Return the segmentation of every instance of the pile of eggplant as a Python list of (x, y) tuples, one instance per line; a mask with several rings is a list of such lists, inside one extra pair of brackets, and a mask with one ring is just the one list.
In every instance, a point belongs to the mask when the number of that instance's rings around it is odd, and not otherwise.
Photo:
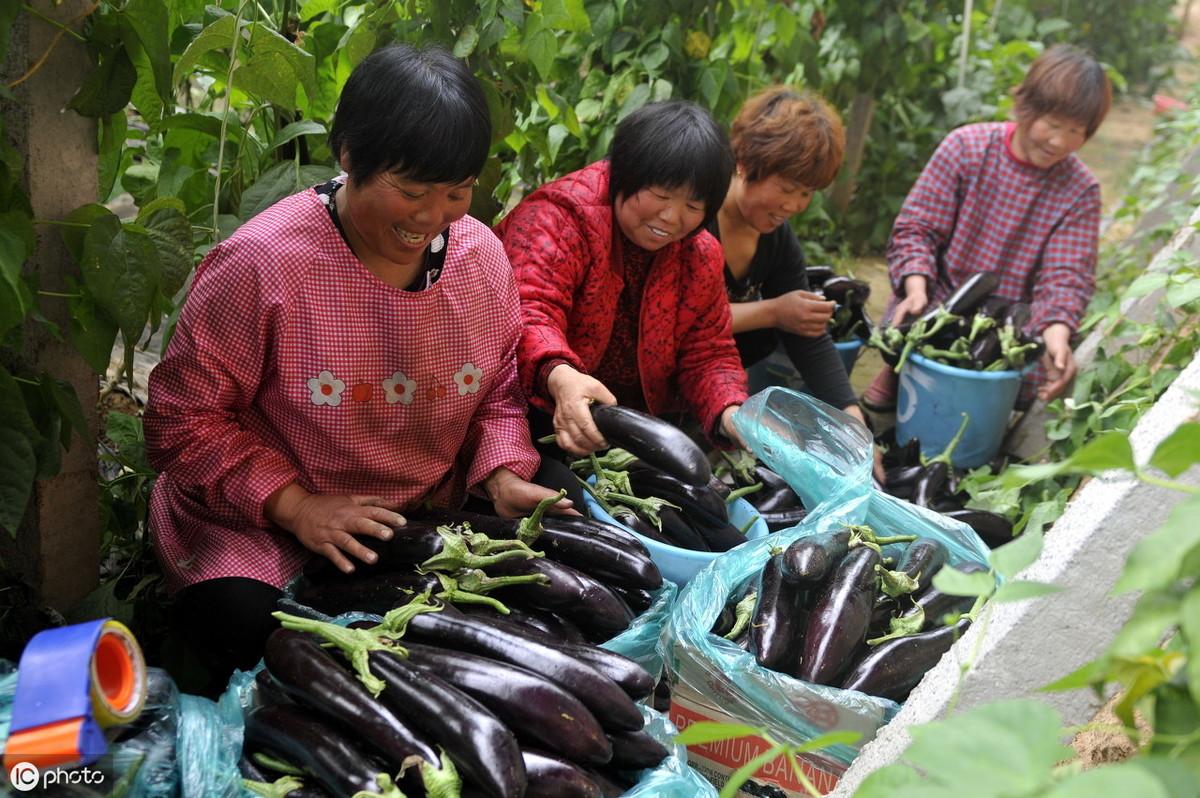
[(771, 533), (792, 527), (801, 522), (808, 514), (801, 500), (782, 477), (758, 461), (753, 454), (740, 449), (735, 451), (720, 451), (717, 456), (721, 459), (714, 472), (732, 490), (737, 490), (755, 509)]
[[(922, 455), (919, 439), (914, 437), (902, 445), (896, 443), (893, 429), (877, 440), (883, 450), (882, 461), (884, 472), (883, 490), (891, 495), (929, 509), (970, 526), (989, 548), (995, 548), (1013, 540), (1013, 525), (1006, 517), (990, 511), (965, 507), (970, 498), (958, 485), (967, 471), (953, 466), (951, 457), (970, 420), (965, 415), (958, 431), (941, 453), (929, 459)], [(999, 473), (1006, 465), (1006, 459), (1001, 455), (991, 465), (993, 473)]]
[(280, 612), (275, 614), (283, 626), (267, 639), (263, 669), (256, 676), (255, 706), (246, 715), (242, 769), (249, 788), (262, 795), (512, 798), (543, 796), (618, 797), (636, 782), (638, 771), (656, 766), (669, 752), (643, 729), (643, 712), (636, 703), (651, 694), (655, 680), (632, 660), (584, 643), (570, 644), (518, 624), (470, 616), (424, 593), (385, 615), (381, 624), (366, 622), (346, 627)]
[(617, 526), (575, 516), (545, 515), (545, 511), (558, 497), (546, 499), (528, 518), (518, 520), (453, 510), (429, 510), (396, 528), (388, 541), (366, 538), (362, 542), (378, 555), (375, 564), (360, 564), (353, 575), (344, 575), (323, 558), (313, 558), (294, 594), (295, 600), (330, 616), (355, 611), (383, 614), (407, 602), (412, 595), (425, 592), (460, 607), (462, 611), (570, 643), (601, 643), (623, 632), (653, 601), (653, 592), (662, 587), (662, 575), (641, 541)]
[(913, 351), (939, 363), (966, 369), (986, 371), (1018, 370), (1037, 359), (1045, 350), (1041, 337), (1028, 335), (1025, 330), (1031, 319), (1031, 306), (1022, 302), (1012, 302), (992, 295), (999, 283), (994, 272), (972, 274), (943, 304), (901, 324), (875, 330), (867, 343), (880, 351), (884, 360), (898, 372)]
[(593, 406), (593, 417), (602, 433), (613, 447), (603, 454), (578, 460), (570, 464), (591, 496), (613, 518), (639, 534), (664, 544), (701, 552), (724, 552), (746, 541), (746, 531), (730, 523), (728, 505), (746, 491), (733, 491), (713, 473), (704, 452), (682, 431), (661, 419), (622, 406)]
[[(945, 595), (931, 586), (933, 575), (946, 564), (947, 550), (938, 540), (907, 535), (880, 537), (866, 526), (855, 526), (802, 538), (772, 553), (760, 572), (730, 598), (711, 631), (751, 652), (759, 665), (812, 683), (851, 689), (901, 702), (970, 623), (970, 613), (945, 625), (943, 619), (972, 610), (973, 599)], [(883, 556), (881, 547), (896, 543), (908, 543), (894, 564)]]
[(835, 342), (857, 340), (868, 341), (874, 330), (874, 325), (866, 309), (866, 303), (870, 293), (870, 285), (863, 281), (844, 276), (835, 275), (831, 266), (825, 265), (806, 266), (806, 274), (811, 290), (836, 303), (837, 307), (829, 323), (829, 332)]

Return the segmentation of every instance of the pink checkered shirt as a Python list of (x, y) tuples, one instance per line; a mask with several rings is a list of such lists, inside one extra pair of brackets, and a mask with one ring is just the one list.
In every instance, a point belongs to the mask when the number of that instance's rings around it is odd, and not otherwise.
[(1000, 274), (997, 296), (1032, 304), (1031, 332), (1039, 332), (1053, 322), (1063, 322), (1076, 329), (1093, 292), (1101, 205), (1099, 182), (1075, 154), (1045, 171), (1017, 158), (1010, 147), (1014, 123), (982, 123), (957, 128), (944, 139), (910, 191), (895, 222), (886, 253), (894, 293), (899, 293), (904, 277), (917, 273), (930, 278), (930, 303), (938, 303), (972, 273), (988, 271)]
[(151, 374), (145, 424), (149, 459), (161, 472), (151, 499), (150, 522), (156, 548), (172, 589), (223, 576), (251, 577), (282, 588), (309, 556), (291, 534), (268, 523), (262, 505), (274, 491), (292, 482), (318, 493), (380, 495), (409, 508), (424, 499), (449, 507), (501, 465), (529, 479), (540, 461), (529, 440), (525, 403), (517, 378), (515, 351), (520, 332), (520, 305), (510, 264), (500, 243), (486, 226), (468, 216), (451, 225), (448, 254), (439, 280), (424, 291), (408, 292), (379, 282), (352, 254), (313, 190), (288, 197), (255, 217), (209, 254), (200, 267), (166, 355)]

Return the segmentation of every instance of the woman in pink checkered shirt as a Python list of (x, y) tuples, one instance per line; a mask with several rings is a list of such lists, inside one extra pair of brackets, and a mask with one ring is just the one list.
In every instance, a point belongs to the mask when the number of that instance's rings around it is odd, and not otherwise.
[(373, 53), (354, 70), (340, 98), (329, 144), (346, 175), (277, 202), (213, 249), (200, 267), (164, 359), (152, 373), (145, 425), (150, 460), (161, 472), (151, 500), (151, 533), (187, 634), (220, 683), (232, 668), (253, 666), (274, 623), (269, 615), (283, 587), (315, 552), (349, 574), (354, 559), (369, 563), (376, 558), (357, 536), (387, 539), (416, 505), (458, 506), (468, 490), (489, 498), (500, 515), (521, 515), (552, 491), (530, 483), (540, 460), (530, 441), (515, 355), (521, 329), (519, 297), (505, 250), (487, 226), (467, 216), (475, 180), (490, 150), (491, 126), (485, 95), (467, 68), (443, 50), (395, 46)]
[[(1069, 342), (1093, 293), (1101, 204), (1099, 182), (1075, 154), (1097, 130), (1111, 106), (1111, 86), (1101, 66), (1083, 50), (1063, 45), (1050, 48), (1035, 60), (1015, 94), (1015, 122), (965, 125), (949, 134), (924, 168), (895, 221), (886, 256), (892, 285), (891, 323), (897, 323), (946, 298), (960, 282), (978, 271), (999, 274), (998, 297), (1030, 303), (1033, 317), (1026, 331), (1043, 336), (1047, 348), (1039, 370), (1032, 375), (1040, 399), (1047, 400), (1063, 393), (1077, 370)], [(896, 375), (885, 367), (864, 394), (864, 405), (884, 411), (895, 406)]]

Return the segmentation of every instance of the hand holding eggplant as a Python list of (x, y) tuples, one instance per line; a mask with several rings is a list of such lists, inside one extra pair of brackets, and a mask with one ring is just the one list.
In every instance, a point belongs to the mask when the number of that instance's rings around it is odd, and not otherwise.
[(909, 316), (916, 317), (925, 311), (928, 305), (927, 288), (928, 278), (923, 275), (912, 274), (905, 277), (904, 282), (904, 297), (896, 304), (891, 317), (891, 325), (896, 326), (902, 324)]
[(295, 482), (271, 494), (264, 506), (264, 513), (269, 520), (292, 533), (306, 549), (330, 559), (343, 573), (352, 573), (355, 567), (347, 555), (369, 564), (376, 562), (377, 555), (356, 539), (354, 535), (365, 535), (383, 540), (391, 539), (394, 527), (405, 525), (405, 520), (395, 509), (399, 506), (380, 497), (311, 494)]
[(804, 337), (817, 337), (824, 334), (834, 311), (835, 303), (827, 300), (821, 295), (801, 290), (793, 290), (770, 300), (775, 328)]
[(551, 370), (547, 378), (547, 390), (554, 402), (553, 425), (558, 446), (568, 452), (578, 455), (585, 455), (609, 446), (592, 418), (591, 404), (616, 405), (616, 398), (603, 384), (591, 376), (580, 372), (568, 364), (560, 364)]
[[(526, 516), (536, 508), (544, 500), (558, 493), (549, 488), (526, 481), (507, 468), (499, 467), (484, 480), (483, 488), (493, 503), (497, 515), (504, 518), (514, 518)], [(550, 512), (559, 512), (577, 515), (571, 500), (564, 497), (548, 508)]]

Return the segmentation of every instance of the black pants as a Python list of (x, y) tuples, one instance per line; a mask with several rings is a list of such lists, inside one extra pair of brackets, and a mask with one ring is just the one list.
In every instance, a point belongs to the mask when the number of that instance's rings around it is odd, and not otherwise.
[(223, 577), (201, 582), (183, 589), (176, 598), (175, 613), (176, 627), (198, 661), (208, 672), (208, 680), (188, 691), (215, 697), (223, 691), (234, 669), (249, 670), (260, 660), (267, 636), (280, 625), (271, 615), (283, 591), (263, 582), (243, 577)]

